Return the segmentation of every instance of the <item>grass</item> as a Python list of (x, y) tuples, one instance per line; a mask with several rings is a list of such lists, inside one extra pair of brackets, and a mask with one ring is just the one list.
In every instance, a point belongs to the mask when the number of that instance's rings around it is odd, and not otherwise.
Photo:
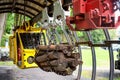
[[(95, 48), (96, 56), (97, 69), (98, 68), (105, 70), (103, 69), (105, 68), (109, 70), (109, 51), (107, 50), (105, 50), (101, 48)], [(82, 49), (82, 54), (83, 62), (83, 69), (84, 69), (82, 73), (82, 76), (86, 78), (91, 78), (91, 71), (85, 70), (84, 68), (90, 68), (91, 70), (92, 64), (92, 60), (91, 49)], [(96, 80), (108, 80), (108, 77), (102, 77), (98, 76), (97, 75)], [(116, 57), (118, 53), (115, 51), (114, 52), (114, 60), (118, 60), (117, 59)], [(120, 80), (120, 77), (115, 77), (114, 80)], [(101, 74), (99, 72), (96, 74)], [(104, 70), (103, 72), (105, 72)]]
[(0, 66), (13, 66), (13, 61), (0, 61)]
[[(98, 67), (109, 67), (109, 54), (108, 50), (105, 50), (101, 48), (95, 48), (96, 56), (96, 62)], [(83, 63), (83, 67), (91, 67), (92, 63), (92, 58), (91, 49), (82, 49), (82, 53)], [(116, 57), (118, 53), (115, 51), (114, 52), (114, 58), (116, 61)]]

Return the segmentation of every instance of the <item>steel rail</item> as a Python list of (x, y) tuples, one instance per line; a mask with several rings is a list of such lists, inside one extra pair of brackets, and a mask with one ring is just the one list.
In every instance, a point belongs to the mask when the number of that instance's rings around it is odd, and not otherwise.
[[(114, 70), (114, 57), (112, 48), (111, 43), (109, 47), (108, 46), (109, 51), (109, 55), (110, 63), (110, 67), (109, 80), (113, 80)], [(107, 29), (103, 29), (106, 39), (107, 40), (109, 41), (110, 40), (110, 36), (108, 30)]]
[[(95, 80), (96, 76), (96, 56), (95, 49), (92, 45), (91, 47), (92, 55), (92, 75), (91, 80)], [(92, 42), (92, 38), (90, 32), (88, 31), (86, 31), (87, 37), (88, 35), (88, 40)]]

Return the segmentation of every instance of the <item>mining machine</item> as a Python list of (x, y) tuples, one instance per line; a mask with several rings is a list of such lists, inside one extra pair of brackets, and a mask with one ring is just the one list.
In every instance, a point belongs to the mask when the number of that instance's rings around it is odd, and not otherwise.
[[(12, 47), (10, 48), (11, 52), (11, 58), (13, 58), (15, 64), (19, 66), (20, 68), (24, 68), (33, 67), (37, 65), (38, 67), (47, 72), (54, 72), (57, 74), (65, 76), (68, 75), (72, 75), (72, 74), (78, 67), (78, 74), (76, 80), (80, 80), (81, 76), (82, 68), (82, 64), (84, 64), (84, 61), (82, 61), (82, 56), (81, 45), (87, 45), (91, 48), (92, 58), (92, 73), (91, 80), (95, 80), (96, 74), (96, 58), (95, 47), (108, 47), (109, 52), (110, 64), (109, 80), (113, 80), (114, 68), (114, 59), (112, 47), (111, 45), (114, 44), (120, 44), (120, 40), (111, 40), (110, 37), (108, 29), (114, 29), (120, 26), (120, 14), (116, 14), (116, 13), (120, 13), (120, 0), (42, 0), (44, 4), (48, 2), (50, 2), (50, 4), (46, 5), (46, 7), (42, 9), (42, 12), (40, 21), (39, 21), (41, 28), (34, 28), (32, 21), (27, 21), (31, 24), (24, 25), (24, 24), (18, 28), (14, 30), (14, 35), (10, 37), (10, 44)], [(96, 44), (94, 43), (92, 38), (91, 31), (93, 31), (97, 29), (102, 29), (105, 35), (106, 40), (102, 43)], [(88, 41), (80, 41), (77, 32), (79, 32), (80, 31), (85, 32), (87, 37), (88, 37)], [(120, 69), (120, 60), (115, 61), (115, 67), (116, 69)], [(62, 34), (64, 34), (64, 37), (61, 36), (57, 29), (61, 29)], [(42, 40), (43, 42), (40, 41)]]

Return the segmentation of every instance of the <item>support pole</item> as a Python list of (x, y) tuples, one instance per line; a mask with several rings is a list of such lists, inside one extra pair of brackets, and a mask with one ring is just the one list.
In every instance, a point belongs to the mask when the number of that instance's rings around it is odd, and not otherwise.
[[(111, 43), (109, 47), (108, 46), (109, 51), (109, 55), (110, 63), (110, 67), (109, 80), (113, 80), (114, 70), (114, 57), (112, 48)], [(103, 29), (103, 30), (105, 34), (106, 40), (110, 41), (108, 40), (110, 40), (110, 36), (108, 30), (107, 29)]]
[[(77, 80), (80, 80), (81, 78), (82, 69), (82, 65), (79, 65), (78, 73), (77, 78)], [(82, 62), (82, 54), (81, 47), (82, 46), (78, 45), (78, 50), (80, 55), (80, 59)], [(78, 41), (79, 43), (79, 39), (75, 31), (73, 33), (75, 37), (77, 43)]]
[[(92, 45), (91, 47), (92, 55), (92, 75), (91, 80), (95, 80), (96, 76), (96, 58), (95, 49)], [(92, 41), (92, 38), (90, 32), (88, 31), (86, 31), (86, 33), (88, 37), (89, 41), (93, 42)]]

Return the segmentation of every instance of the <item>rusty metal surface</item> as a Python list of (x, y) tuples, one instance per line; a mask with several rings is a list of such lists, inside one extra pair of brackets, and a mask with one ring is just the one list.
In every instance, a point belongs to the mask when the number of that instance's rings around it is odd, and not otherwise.
[(80, 56), (80, 54), (78, 53), (73, 53), (72, 46), (68, 45), (58, 45), (42, 46), (41, 45), (37, 47), (37, 52), (35, 57), (35, 61), (40, 68), (45, 71), (50, 72), (54, 72), (60, 75), (65, 75), (63, 76), (67, 75), (71, 75), (72, 74), (75, 69), (76, 71), (76, 66), (79, 66), (77, 65), (82, 64), (82, 60), (81, 62), (79, 58)]

